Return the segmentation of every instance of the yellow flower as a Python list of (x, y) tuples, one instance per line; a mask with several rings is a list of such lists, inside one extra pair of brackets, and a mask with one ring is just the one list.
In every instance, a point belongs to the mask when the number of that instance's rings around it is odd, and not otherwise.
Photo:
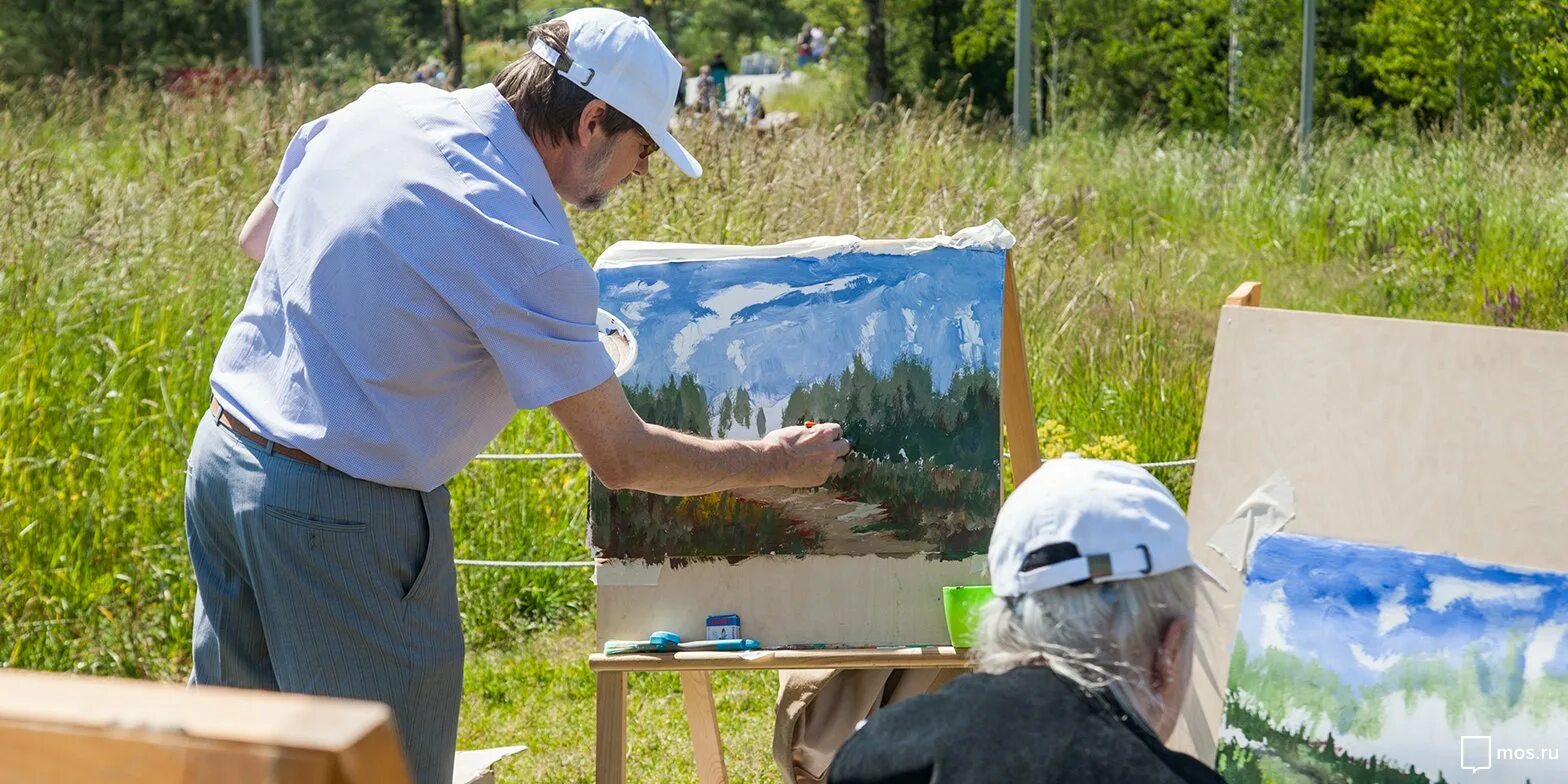
[(1076, 439), (1070, 430), (1063, 424), (1055, 420), (1048, 419), (1037, 428), (1037, 437), (1040, 444), (1042, 457), (1046, 459), (1056, 458), (1067, 452), (1075, 450)]
[(1129, 462), (1138, 462), (1138, 451), (1136, 445), (1123, 435), (1110, 435), (1097, 437), (1093, 442), (1083, 445), (1079, 451), (1082, 457), (1111, 460), (1121, 460)]

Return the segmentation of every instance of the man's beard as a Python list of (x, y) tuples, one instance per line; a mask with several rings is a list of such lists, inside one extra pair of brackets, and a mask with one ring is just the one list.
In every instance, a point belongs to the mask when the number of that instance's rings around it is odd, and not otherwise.
[[(589, 153), (589, 158), (585, 161), (586, 177), (588, 181), (596, 184), (602, 182), (604, 174), (608, 167), (614, 150), (613, 144), (608, 142)], [(604, 191), (593, 191), (581, 198), (576, 206), (580, 209), (592, 211), (603, 207), (615, 185)]]

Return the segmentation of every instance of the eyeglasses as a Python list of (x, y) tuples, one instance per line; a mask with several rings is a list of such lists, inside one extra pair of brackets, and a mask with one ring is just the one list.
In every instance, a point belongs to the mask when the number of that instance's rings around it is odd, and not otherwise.
[(636, 129), (639, 135), (644, 139), (643, 148), (640, 153), (640, 159), (646, 160), (654, 153), (659, 151), (660, 147), (644, 129), (638, 127)]

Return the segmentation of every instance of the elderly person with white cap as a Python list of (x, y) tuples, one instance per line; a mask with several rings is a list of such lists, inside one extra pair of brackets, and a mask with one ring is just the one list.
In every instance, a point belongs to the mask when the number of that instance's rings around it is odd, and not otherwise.
[(581, 9), (531, 30), (530, 51), (483, 87), (447, 92), (421, 84), (384, 84), (297, 131), (274, 180), (241, 230), (240, 245), (259, 265), (247, 301), (227, 332), (211, 374), (211, 412), (201, 417), (187, 464), (186, 531), (197, 584), (192, 682), (377, 700), (390, 704), (414, 779), (421, 784), (450, 782), (462, 684), (463, 654), (446, 483), (522, 410), (547, 406), (606, 485), (680, 496), (755, 485), (815, 486), (826, 480), (848, 448), (837, 425), (782, 428), (756, 441), (708, 440), (646, 424), (630, 407), (595, 328), (598, 290), (593, 271), (578, 249), (562, 202), (593, 210), (622, 182), (648, 172), (650, 154), (661, 150), (689, 177), (702, 169), (667, 130), (682, 69), (645, 21), (604, 9)]
[(1203, 572), (1189, 554), (1187, 521), (1170, 492), (1145, 470), (1126, 463), (1068, 457), (1047, 462), (1006, 500), (994, 529), (988, 558), (995, 597), (984, 607), (980, 635), (974, 653), (979, 672), (958, 677), (939, 692), (907, 700), (877, 712), (840, 749), (828, 774), (832, 784), (870, 784), (874, 782), (1058, 782), (1221, 783), (1224, 779), (1192, 757), (1167, 749), (1190, 677), (1196, 580)]

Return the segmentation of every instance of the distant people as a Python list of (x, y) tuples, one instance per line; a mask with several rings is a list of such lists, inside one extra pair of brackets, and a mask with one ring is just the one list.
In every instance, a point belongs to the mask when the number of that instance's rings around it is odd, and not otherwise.
[(741, 86), (738, 96), (744, 111), (745, 121), (746, 126), (754, 126), (766, 115), (760, 97), (760, 90), (754, 93), (750, 85)]
[(812, 28), (809, 23), (804, 24), (801, 31), (795, 38), (796, 67), (801, 69), (812, 62), (810, 33)]
[(827, 40), (824, 32), (819, 26), (813, 26), (810, 31), (810, 46), (812, 62), (820, 62), (827, 50)]
[(724, 58), (724, 53), (716, 52), (713, 59), (709, 64), (710, 77), (714, 85), (714, 108), (721, 108), (727, 104), (727, 80), (730, 74), (730, 69)]
[(699, 68), (696, 86), (696, 99), (695, 108), (698, 113), (707, 113), (713, 108), (714, 94), (714, 84), (711, 73), (711, 66), (704, 65)]
[(412, 83), (426, 83), (443, 89), (446, 85), (446, 74), (435, 60), (430, 60), (417, 68), (411, 78)]
[(1191, 673), (1197, 579), (1201, 573), (1188, 549), (1188, 523), (1172, 494), (1144, 469), (1122, 462), (1083, 459), (1070, 455), (1045, 463), (1006, 499), (992, 534), (988, 557), (994, 597), (983, 608), (980, 636), (974, 651), (978, 672), (960, 676), (936, 693), (915, 697), (877, 711), (838, 751), (827, 774), (830, 784), (1004, 782), (1043, 784), (1111, 782), (1224, 784), (1221, 776), (1197, 760), (1163, 745), (1174, 732)]
[(690, 68), (690, 64), (689, 60), (679, 53), (673, 54), (681, 68), (681, 77), (677, 87), (677, 91), (675, 101), (675, 106), (678, 111), (684, 110), (687, 104), (687, 80), (686, 75)]

